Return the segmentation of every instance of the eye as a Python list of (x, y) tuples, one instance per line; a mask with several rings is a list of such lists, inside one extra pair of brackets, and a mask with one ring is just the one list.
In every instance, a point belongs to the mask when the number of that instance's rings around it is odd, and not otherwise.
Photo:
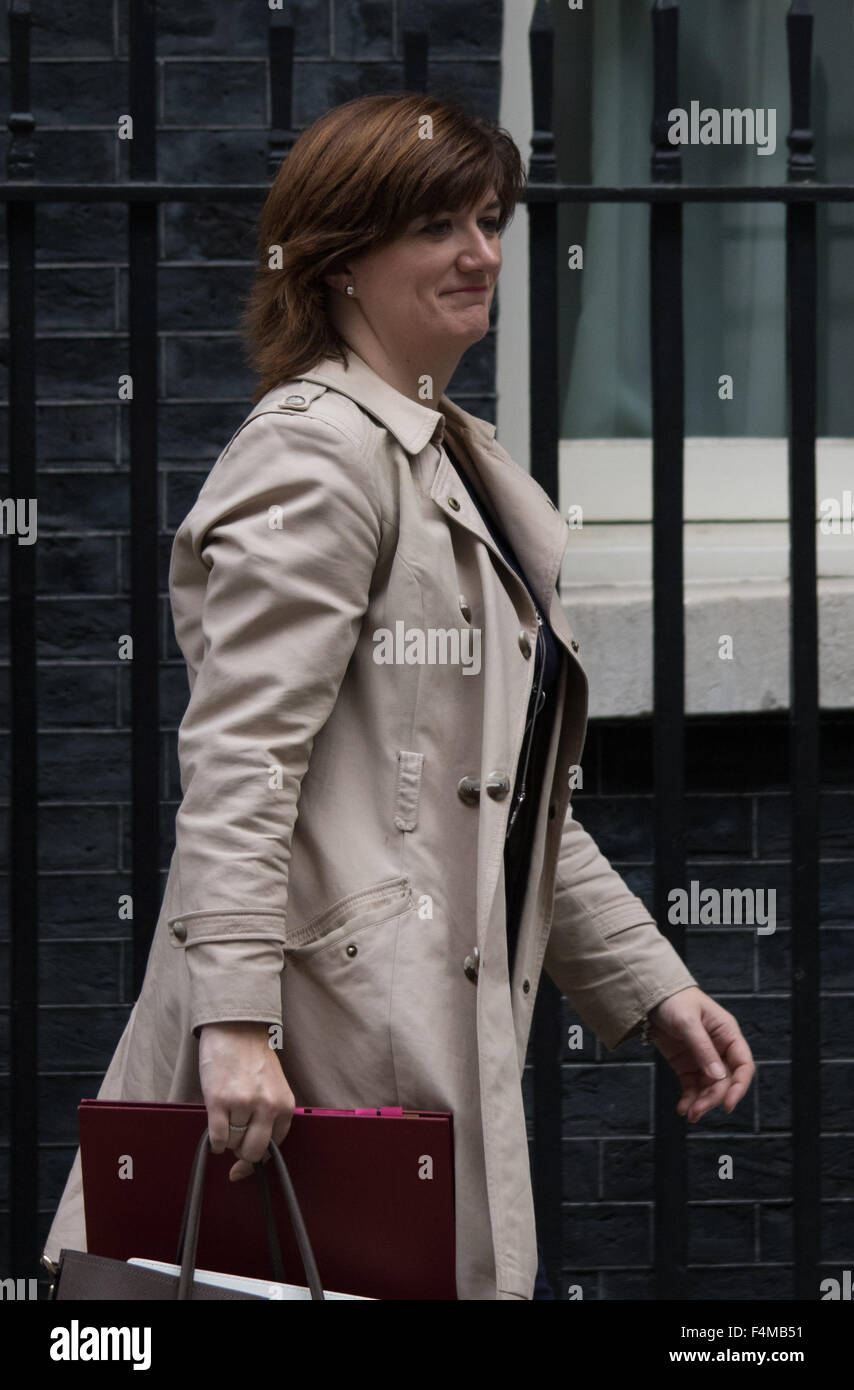
[(441, 233), (451, 225), (448, 220), (442, 220), (428, 224), (422, 228), (422, 232), (432, 234)]

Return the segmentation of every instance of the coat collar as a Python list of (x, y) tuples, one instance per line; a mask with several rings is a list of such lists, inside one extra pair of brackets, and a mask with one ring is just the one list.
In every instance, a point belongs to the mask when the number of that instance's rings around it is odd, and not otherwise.
[(482, 441), (490, 441), (496, 433), (495, 426), (466, 412), (444, 395), (440, 398), (438, 411), (419, 404), (395, 389), (351, 349), (346, 349), (347, 364), (346, 368), (333, 358), (323, 358), (312, 371), (301, 373), (300, 379), (317, 382), (348, 396), (386, 427), (410, 455), (417, 455), (430, 441), (441, 447), (447, 416), (453, 419), (455, 428)]

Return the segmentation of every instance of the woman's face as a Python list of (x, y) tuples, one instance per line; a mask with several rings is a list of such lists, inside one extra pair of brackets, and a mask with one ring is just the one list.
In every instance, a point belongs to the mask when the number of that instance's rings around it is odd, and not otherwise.
[(497, 226), (500, 208), (493, 188), (474, 207), (466, 210), (445, 210), (413, 220), (401, 235), (381, 247), (348, 259), (359, 307), (373, 332), (387, 351), (403, 352), (411, 359), (413, 346), (426, 354), (462, 351), (488, 332), (490, 307), (502, 259), (501, 245)]

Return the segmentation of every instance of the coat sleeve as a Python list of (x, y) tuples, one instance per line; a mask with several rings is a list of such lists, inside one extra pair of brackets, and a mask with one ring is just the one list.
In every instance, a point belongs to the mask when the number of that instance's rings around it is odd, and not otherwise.
[(282, 1024), (281, 987), (291, 845), (300, 788), (316, 735), (329, 716), (359, 634), (382, 538), (382, 514), (374, 475), (358, 439), (322, 418), (261, 412), (242, 426), (213, 470), (174, 540), (170, 570), (170, 591), (176, 635), (187, 661), (192, 693), (177, 735), (183, 799), (176, 817), (176, 897), (170, 901), (169, 939), (184, 955), (189, 977), (190, 1027), (194, 1033), (206, 1022), (250, 1020)]
[(634, 1032), (649, 1010), (668, 996), (697, 983), (670, 942), (662, 934), (640, 898), (634, 894), (573, 815), (571, 804), (567, 811), (558, 858), (553, 917), (544, 963), (544, 969), (584, 1022), (611, 1051)]

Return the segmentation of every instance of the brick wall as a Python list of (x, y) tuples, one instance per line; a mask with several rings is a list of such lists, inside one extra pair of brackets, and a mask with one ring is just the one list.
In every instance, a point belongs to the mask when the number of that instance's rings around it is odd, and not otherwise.
[[(688, 1272), (684, 1297), (695, 1299), (792, 1299), (791, 1265), (790, 918), (788, 726), (786, 714), (689, 719), (686, 728), (686, 878), (706, 887), (776, 889), (776, 931), (760, 936), (752, 925), (685, 926), (686, 960), (700, 986), (736, 1016), (758, 1064), (754, 1084), (730, 1116), (720, 1106), (686, 1128), (688, 1164)], [(581, 1020), (562, 1000), (563, 1190), (563, 1298), (570, 1285), (580, 1285), (585, 1299), (652, 1299), (654, 1066), (637, 1038), (610, 1053), (584, 1028), (582, 1050), (568, 1049), (568, 1028)], [(847, 710), (822, 716), (821, 822), (822, 1118), (821, 1167), (823, 1181), (822, 1278), (851, 1267), (854, 1256), (854, 1205), (850, 1199), (854, 1153), (854, 717)], [(652, 732), (649, 720), (592, 721), (583, 760), (585, 786), (572, 797), (577, 818), (651, 910), (653, 901)], [(733, 1156), (733, 1179), (718, 1177), (720, 1154)], [(529, 1120), (532, 1116), (529, 1069), (524, 1082)]]

